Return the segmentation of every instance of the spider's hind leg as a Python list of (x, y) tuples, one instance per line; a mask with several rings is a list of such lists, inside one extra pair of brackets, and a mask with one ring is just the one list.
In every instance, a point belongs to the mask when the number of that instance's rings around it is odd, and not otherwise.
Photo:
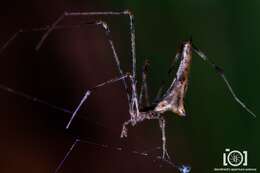
[(168, 160), (170, 160), (170, 157), (167, 151), (166, 143), (166, 139), (165, 130), (166, 122), (164, 118), (163, 117), (159, 117), (159, 125), (161, 129), (162, 137), (162, 159), (165, 160), (163, 159)]

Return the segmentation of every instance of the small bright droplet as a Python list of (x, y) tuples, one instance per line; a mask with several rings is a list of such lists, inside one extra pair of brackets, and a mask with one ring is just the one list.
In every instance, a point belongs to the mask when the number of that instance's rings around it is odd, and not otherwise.
[(181, 173), (189, 173), (191, 171), (191, 167), (189, 166), (183, 165), (178, 168)]

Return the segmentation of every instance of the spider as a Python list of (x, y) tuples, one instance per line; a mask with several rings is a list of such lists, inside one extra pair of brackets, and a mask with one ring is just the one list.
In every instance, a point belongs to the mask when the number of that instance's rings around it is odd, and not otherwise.
[[(170, 73), (177, 63), (177, 72), (174, 76), (171, 84), (164, 94), (158, 94), (155, 100), (152, 104), (149, 103), (149, 99), (147, 85), (147, 75), (150, 61), (146, 60), (142, 69), (142, 78), (140, 91), (138, 94), (136, 74), (136, 58), (134, 16), (129, 10), (116, 12), (112, 11), (106, 12), (64, 12), (52, 25), (41, 28), (26, 30), (20, 30), (12, 36), (0, 50), (0, 54), (20, 33), (36, 31), (46, 31), (37, 45), (35, 50), (39, 50), (44, 42), (53, 30), (94, 25), (102, 28), (106, 34), (117, 68), (119, 76), (99, 84), (94, 87), (87, 90), (75, 110), (70, 113), (72, 113), (71, 117), (66, 126), (66, 129), (69, 129), (71, 124), (78, 113), (83, 104), (93, 92), (97, 89), (110, 84), (121, 81), (125, 89), (128, 103), (130, 119), (124, 122), (122, 126), (121, 138), (127, 137), (129, 125), (134, 126), (144, 121), (153, 119), (158, 120), (161, 131), (162, 149), (162, 153), (161, 160), (170, 161), (171, 159), (167, 151), (165, 128), (166, 127), (165, 112), (171, 112), (182, 117), (186, 116), (184, 104), (184, 100), (187, 90), (190, 68), (192, 60), (192, 52), (196, 53), (201, 58), (209, 63), (222, 78), (234, 99), (248, 112), (255, 117), (257, 116), (237, 97), (227, 79), (222, 68), (218, 66), (212, 61), (199, 49), (194, 45), (191, 39), (184, 41), (181, 45), (179, 50), (174, 58), (173, 63), (170, 68), (169, 73)], [(117, 52), (110, 34), (111, 32), (109, 26), (106, 22), (100, 20), (98, 21), (85, 23), (78, 25), (58, 25), (64, 18), (69, 16), (73, 17), (84, 16), (127, 16), (129, 19), (129, 26), (131, 47), (132, 63), (132, 71), (127, 73), (122, 70)], [(181, 173), (186, 173), (190, 172), (190, 167), (186, 166), (181, 166), (177, 168)], [(35, 101), (42, 102), (41, 100), (34, 99)], [(74, 142), (72, 149), (75, 145)]]

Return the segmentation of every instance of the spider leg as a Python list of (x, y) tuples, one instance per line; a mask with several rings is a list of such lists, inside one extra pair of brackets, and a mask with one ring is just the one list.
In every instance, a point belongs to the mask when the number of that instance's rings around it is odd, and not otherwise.
[[(60, 22), (61, 22), (64, 17), (69, 16), (107, 16), (111, 15), (116, 16), (123, 16), (125, 15), (129, 17), (129, 24), (131, 43), (132, 64), (132, 73), (130, 77), (131, 87), (131, 97), (128, 93), (127, 95), (129, 104), (129, 112), (131, 116), (132, 124), (134, 124), (138, 121), (139, 113), (138, 96), (136, 86), (137, 81), (136, 80), (136, 58), (135, 37), (134, 16), (129, 10), (124, 10), (126, 11), (115, 12), (109, 11), (111, 12), (66, 12), (59, 17), (53, 24), (51, 28), (44, 34), (41, 40), (37, 46), (36, 49), (41, 47), (42, 44), (52, 30), (52, 27), (54, 27)], [(112, 41), (110, 36), (109, 38), (109, 42), (113, 51), (115, 60), (117, 63), (118, 70), (121, 76), (122, 75), (123, 75), (120, 65), (118, 57), (114, 48), (113, 42)], [(106, 31), (107, 35), (111, 32), (109, 30), (107, 24), (103, 22), (100, 23)], [(128, 88), (125, 81), (123, 80), (126, 91), (128, 91)]]
[(162, 117), (160, 117), (159, 120), (159, 125), (161, 130), (162, 136), (162, 159), (170, 160), (170, 157), (167, 151), (166, 142), (166, 136), (165, 132), (166, 122), (164, 118)]
[[(180, 50), (175, 56), (170, 67), (168, 71), (168, 75), (171, 76), (171, 72), (172, 74), (175, 67), (177, 62), (181, 59), (182, 59), (182, 55)], [(170, 86), (162, 96), (158, 95), (161, 96), (156, 98), (159, 98), (155, 100), (157, 100), (161, 98), (163, 98), (167, 96), (171, 91), (173, 87), (176, 80), (176, 75), (175, 75), (173, 80)], [(159, 89), (158, 94), (159, 92), (159, 91), (161, 92)], [(182, 50), (182, 47), (181, 48)]]
[[(55, 28), (65, 17), (69, 17), (69, 16), (73, 17), (88, 16), (101, 16), (118, 15), (116, 16), (130, 15), (130, 12), (128, 11), (123, 11), (119, 12), (65, 12), (54, 21), (54, 22), (48, 29), (44, 34), (41, 39), (38, 43), (36, 47), (36, 50), (39, 50), (43, 44), (44, 42), (50, 34)], [(106, 34), (108, 37), (109, 43), (111, 48), (113, 52), (114, 58), (117, 64), (117, 65), (120, 75), (123, 75), (123, 72), (120, 65), (120, 62), (117, 55), (113, 42), (110, 36), (110, 31), (109, 27), (107, 23), (103, 21), (98, 21), (92, 24), (100, 25), (103, 27), (106, 32)]]
[[(15, 39), (22, 34), (36, 32), (41, 32), (49, 30), (51, 26), (47, 25), (42, 27), (37, 28), (27, 29), (21, 29), (16, 32), (7, 40), (3, 46), (1, 46), (0, 50), (0, 54), (4, 52), (9, 46), (10, 45), (15, 41)], [(97, 25), (97, 23), (93, 22), (86, 23), (86, 22), (84, 23), (77, 24), (71, 25), (57, 25), (52, 29), (55, 30), (59, 30), (72, 29), (81, 28), (86, 26), (90, 26)]]
[(126, 11), (113, 12), (115, 11), (101, 12), (65, 12), (60, 16), (59, 16), (45, 33), (42, 37), (37, 46), (36, 45), (36, 50), (39, 50), (42, 45), (47, 38), (48, 36), (54, 29), (64, 18), (69, 16), (73, 17), (86, 16), (125, 16), (125, 15), (129, 17), (129, 24), (131, 40), (131, 44), (132, 62), (132, 73), (134, 81), (135, 81), (136, 71), (136, 58), (135, 39), (135, 34), (134, 19), (134, 15), (128, 10), (124, 10)]
[(83, 97), (73, 113), (69, 121), (66, 126), (66, 128), (67, 130), (70, 126), (73, 120), (82, 106), (83, 104), (87, 99), (92, 92), (99, 88), (107, 85), (110, 84), (117, 82), (121, 80), (123, 80), (129, 76), (129, 74), (127, 74), (120, 77), (116, 78), (115, 78), (99, 84), (92, 88), (86, 91)]
[[(1, 53), (16, 39), (18, 35), (22, 33), (31, 32), (46, 31), (37, 45), (35, 50), (39, 50), (44, 42), (51, 33), (53, 31), (59, 29), (82, 27), (79, 25), (72, 26), (64, 25), (58, 25), (65, 17), (70, 16), (75, 16), (73, 17), (80, 16), (125, 16), (125, 15), (129, 17), (129, 25), (131, 41), (132, 68), (132, 74), (130, 78), (131, 86), (131, 97), (128, 92), (129, 90), (124, 77), (123, 80), (124, 86), (127, 92), (127, 96), (129, 105), (129, 110), (133, 125), (135, 121), (136, 122), (139, 115), (138, 96), (136, 86), (137, 81), (135, 77), (136, 75), (136, 59), (135, 38), (134, 15), (128, 10), (119, 12), (65, 12), (60, 16), (56, 20), (52, 25), (40, 28), (36, 28), (28, 30), (20, 30), (13, 34), (9, 40), (1, 47), (0, 52)], [(110, 45), (119, 73), (122, 77), (123, 73), (121, 68), (119, 59), (114, 45), (110, 35), (110, 30), (108, 26), (105, 22), (101, 21), (89, 23), (86, 24), (92, 25), (96, 25), (100, 26), (104, 29)], [(83, 104), (84, 100), (86, 100), (89, 94), (90, 93), (86, 92), (79, 107)], [(73, 114), (73, 117), (77, 114)]]
[[(19, 34), (33, 32), (40, 32), (45, 31), (45, 33), (41, 40), (38, 44), (36, 50), (40, 50), (39, 49), (43, 43), (47, 38), (47, 37), (51, 32), (55, 30), (66, 29), (81, 28), (85, 26), (100, 26), (103, 28), (108, 39), (109, 44), (112, 51), (114, 60), (115, 60), (118, 71), (120, 76), (123, 76), (123, 72), (124, 73), (121, 67), (117, 52), (114, 45), (112, 38), (110, 34), (110, 30), (108, 25), (107, 23), (103, 21), (87, 22), (81, 24), (75, 25), (58, 25), (61, 21), (63, 19), (64, 15), (62, 15), (53, 23), (55, 24), (45, 26), (40, 28), (26, 29), (21, 29), (12, 35), (9, 39), (0, 49), (0, 54), (17, 38)], [(131, 106), (130, 101), (130, 96), (128, 92), (129, 90), (126, 82), (124, 78), (123, 81), (123, 82), (126, 92), (129, 105), (129, 107)], [(95, 15), (95, 14), (99, 15), (98, 11), (97, 13), (90, 13), (90, 15)], [(69, 14), (65, 13), (68, 15), (73, 15), (74, 13)], [(115, 13), (118, 14), (119, 16), (119, 13)], [(85, 94), (84, 99), (86, 96)]]
[(135, 36), (134, 18), (133, 14), (128, 11), (128, 15), (130, 20), (129, 24), (130, 29), (131, 45), (132, 64), (132, 75), (130, 76), (131, 88), (131, 97), (129, 103), (129, 110), (130, 118), (129, 120), (124, 122), (123, 125), (121, 133), (121, 138), (126, 137), (127, 137), (127, 125), (131, 123), (132, 127), (133, 126), (138, 122), (140, 122), (140, 118), (141, 120), (142, 118), (140, 115), (139, 105), (138, 100), (138, 96), (136, 86), (137, 83), (136, 78), (136, 55)]
[[(163, 94), (163, 89), (165, 85), (165, 81), (162, 81), (161, 84), (160, 88), (158, 90), (155, 98), (153, 102), (154, 103), (158, 103), (164, 96), (168, 95), (170, 91), (173, 86), (175, 79), (174, 77), (174, 79), (170, 86), (166, 92), (166, 93)], [(172, 74), (177, 62), (181, 59), (181, 55), (180, 51), (178, 52), (177, 53), (173, 59), (170, 67), (168, 71), (169, 78), (170, 76), (171, 78), (171, 74)]]
[(161, 85), (158, 90), (156, 96), (153, 101), (153, 103), (157, 103), (162, 99), (162, 95), (165, 84), (164, 80), (163, 82), (162, 80)]
[(181, 54), (182, 53), (178, 52), (177, 53), (172, 61), (170, 68), (169, 68), (168, 72), (169, 76), (173, 71), (174, 67), (175, 69), (176, 63), (177, 63), (180, 58), (181, 60)]
[(44, 34), (39, 42), (36, 47), (36, 50), (39, 50), (44, 42), (50, 34), (54, 29), (65, 17), (72, 16), (101, 16), (118, 15), (118, 16), (125, 15), (129, 14), (129, 11), (115, 12), (66, 12), (66, 11), (58, 17), (50, 27)]
[[(134, 16), (129, 10), (124, 10), (126, 11), (114, 12), (113, 11), (107, 12), (65, 12), (54, 22), (50, 28), (43, 36), (39, 43), (36, 47), (36, 49), (39, 49), (45, 40), (52, 31), (55, 26), (59, 23), (67, 16), (112, 16), (110, 15), (117, 16), (123, 16), (125, 15), (129, 17), (129, 26), (131, 42), (132, 67), (132, 73), (130, 77), (131, 89), (131, 96), (127, 93), (128, 100), (129, 106), (129, 112), (131, 116), (131, 124), (133, 125), (137, 123), (139, 117), (139, 113), (138, 96), (136, 86), (137, 81), (136, 80), (136, 58), (135, 37)], [(111, 37), (108, 37), (110, 45), (113, 51), (114, 57), (117, 64), (118, 72), (119, 70), (120, 75), (124, 75), (121, 69), (118, 57), (115, 50), (114, 45), (111, 39)], [(106, 30), (107, 37), (110, 32), (110, 31), (107, 24), (103, 22), (100, 22), (101, 26)], [(123, 80), (126, 91), (128, 91), (128, 88), (126, 83), (124, 79)]]
[(215, 70), (217, 74), (219, 74), (224, 81), (229, 91), (233, 97), (235, 101), (239, 104), (250, 114), (254, 117), (256, 117), (255, 113), (253, 113), (253, 111), (246, 106), (238, 97), (235, 93), (229, 82), (226, 77), (224, 73), (224, 70), (220, 67), (218, 66), (211, 60), (200, 50), (193, 45), (193, 49), (195, 53), (203, 59), (203, 60), (208, 62)]
[(142, 69), (142, 81), (139, 97), (139, 105), (141, 108), (145, 107), (149, 107), (150, 105), (149, 100), (149, 96), (147, 84), (147, 76), (149, 65), (149, 61), (147, 60), (146, 59)]

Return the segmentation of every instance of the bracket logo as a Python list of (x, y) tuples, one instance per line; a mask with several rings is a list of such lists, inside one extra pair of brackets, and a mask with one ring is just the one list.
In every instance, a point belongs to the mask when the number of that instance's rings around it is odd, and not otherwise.
[(230, 149), (225, 149), (225, 152), (223, 154), (223, 166), (230, 166), (228, 165), (235, 167), (237, 167), (241, 165), (243, 166), (247, 166), (248, 164), (248, 153), (247, 151), (243, 151), (241, 152), (237, 150), (234, 150), (230, 151)]
[(239, 172), (243, 173), (248, 172), (257, 172), (257, 168), (252, 167), (248, 167), (248, 151), (231, 150), (228, 148), (226, 148), (224, 152), (222, 154), (222, 166), (224, 167), (216, 167), (212, 170), (215, 172)]

